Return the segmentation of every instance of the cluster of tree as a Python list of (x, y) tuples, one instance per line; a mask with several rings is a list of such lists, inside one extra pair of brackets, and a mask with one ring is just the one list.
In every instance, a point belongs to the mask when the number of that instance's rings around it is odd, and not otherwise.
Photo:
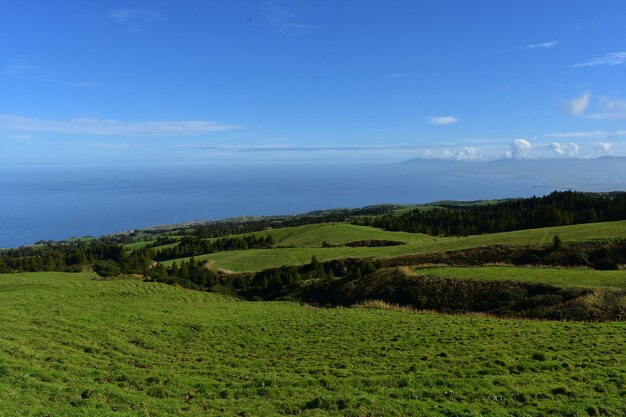
[[(195, 237), (183, 237), (178, 245), (158, 251), (153, 246), (129, 251), (124, 249), (122, 245), (105, 238), (82, 241), (47, 242), (43, 244), (28, 246), (12, 249), (0, 250), (0, 273), (19, 272), (53, 271), (76, 272), (81, 270), (84, 266), (93, 265), (99, 261), (108, 261), (100, 265), (110, 265), (102, 270), (102, 276), (108, 276), (110, 270), (119, 270), (118, 273), (135, 274), (147, 274), (156, 261), (166, 260), (226, 250), (235, 250), (271, 247), (274, 243), (272, 236), (258, 237), (251, 235), (237, 238), (222, 238), (212, 241)], [(156, 241), (165, 244), (179, 241), (170, 237)], [(116, 268), (110, 268), (111, 263), (117, 264)]]
[(356, 224), (372, 226), (394, 231), (401, 231), (434, 235), (469, 235), (584, 223), (620, 220), (626, 219), (626, 193), (593, 194), (568, 191), (566, 192), (554, 192), (547, 196), (505, 201), (493, 204), (465, 206), (454, 205), (447, 208), (436, 208), (429, 210), (416, 210), (399, 214), (387, 214), (382, 216), (357, 218), (352, 221)]
[(153, 258), (157, 261), (161, 261), (185, 257), (198, 256), (196, 255), (232, 250), (242, 250), (262, 248), (268, 248), (274, 245), (274, 240), (270, 234), (264, 237), (251, 235), (240, 237), (226, 237), (213, 240), (192, 236), (184, 237), (178, 241), (177, 245), (159, 250)]
[(145, 274), (153, 265), (156, 254), (155, 250), (151, 248), (144, 248), (135, 250), (129, 253), (125, 251), (122, 255), (120, 261), (120, 270), (125, 273), (130, 274)]
[(521, 265), (542, 265), (556, 267), (583, 267), (601, 270), (618, 269), (619, 265), (626, 264), (626, 240), (614, 240), (609, 242), (597, 241), (563, 243), (556, 235), (551, 245), (500, 245), (480, 247), (453, 251), (425, 253), (406, 255), (377, 260), (381, 267), (389, 267), (432, 264), (444, 264), (458, 266), (473, 266), (498, 263)]
[(232, 292), (249, 299), (257, 300), (261, 299), (265, 300), (284, 299), (300, 299), (300, 293), (303, 289), (320, 282), (333, 282), (339, 278), (356, 279), (376, 271), (377, 267), (370, 260), (354, 259), (341, 259), (324, 262), (319, 262), (314, 255), (309, 264), (294, 266), (284, 266), (265, 270), (254, 273), (245, 273), (232, 275), (222, 284), (232, 289)]
[(427, 275), (415, 276), (395, 268), (385, 268), (361, 278), (338, 280), (308, 287), (301, 293), (301, 298), (306, 301), (324, 305), (352, 305), (372, 300), (379, 300), (389, 303), (422, 309), (449, 312), (481, 312), (504, 316), (567, 320), (625, 320), (626, 312), (617, 299), (622, 293), (619, 289), (598, 298), (595, 305), (591, 305), (585, 296), (591, 294), (594, 290), (581, 288), (563, 288), (552, 285), (511, 281), (493, 281), (462, 279), (454, 279)]
[(148, 246), (153, 247), (155, 247), (167, 245), (172, 244), (178, 242), (179, 239), (174, 236), (164, 235), (162, 236), (157, 236), (153, 243)]
[[(276, 294), (281, 294), (294, 289), (301, 283), (302, 277), (297, 268), (292, 266), (284, 266), (284, 267), (268, 269), (257, 273), (252, 277), (249, 283), (245, 281), (234, 282), (234, 288), (248, 294), (255, 294), (257, 297), (262, 294), (267, 298), (270, 294), (276, 296)], [(242, 282), (245, 285), (241, 286)]]
[(5, 250), (0, 251), (0, 272), (67, 271), (79, 271), (82, 265), (91, 264), (98, 260), (109, 259), (117, 263), (121, 261), (123, 254), (122, 246), (116, 243), (112, 243), (104, 239), (88, 241), (54, 242)]
[(219, 285), (224, 282), (220, 280), (220, 276), (215, 272), (206, 267), (206, 262), (197, 262), (193, 257), (188, 261), (182, 261), (179, 266), (175, 261), (171, 266), (167, 267), (162, 264), (157, 264), (146, 273), (146, 280), (178, 285), (188, 288), (203, 290), (207, 291), (213, 289), (215, 285)]

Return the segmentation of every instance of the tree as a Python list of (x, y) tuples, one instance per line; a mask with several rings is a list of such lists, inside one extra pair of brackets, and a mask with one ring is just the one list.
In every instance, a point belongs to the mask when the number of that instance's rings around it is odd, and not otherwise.
[(111, 260), (100, 260), (95, 263), (93, 269), (99, 276), (104, 277), (109, 277), (119, 275), (121, 271), (119, 264)]
[(557, 235), (555, 235), (553, 239), (553, 243), (552, 248), (554, 251), (559, 251), (562, 247), (562, 242), (561, 238)]

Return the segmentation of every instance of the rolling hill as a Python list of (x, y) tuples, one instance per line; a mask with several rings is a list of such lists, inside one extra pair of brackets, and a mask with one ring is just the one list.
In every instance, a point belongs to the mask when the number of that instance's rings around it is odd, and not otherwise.
[[(435, 237), (427, 235), (398, 232), (389, 232), (374, 228), (345, 224), (318, 224), (284, 228), (256, 233), (261, 236), (271, 234), (279, 247), (274, 249), (259, 249), (221, 252), (196, 256), (196, 260), (207, 260), (213, 263), (214, 267), (238, 272), (259, 270), (284, 265), (294, 265), (308, 263), (314, 254), (320, 261), (345, 257), (386, 257), (418, 253), (465, 249), (475, 247), (495, 245), (513, 245), (550, 243), (556, 234), (565, 242), (582, 241), (596, 239), (605, 239), (626, 238), (626, 221), (618, 221), (546, 228), (461, 237)], [(321, 247), (324, 241), (330, 244), (339, 244), (368, 239), (376, 239), (398, 241), (406, 245), (382, 247), (345, 247), (325, 248)], [(162, 262), (168, 266), (178, 260)]]
[(214, 294), (134, 280), (94, 280), (92, 274), (46, 273), (1, 274), (0, 280), (0, 415), (67, 416), (162, 416), (173, 415), (206, 416), (236, 415), (245, 416), (294, 415), (312, 416), (499, 415), (624, 415), (624, 401), (625, 328), (623, 323), (575, 323), (505, 320), (476, 316), (451, 316), (369, 308), (374, 303), (357, 308), (319, 309), (288, 302), (242, 302)]

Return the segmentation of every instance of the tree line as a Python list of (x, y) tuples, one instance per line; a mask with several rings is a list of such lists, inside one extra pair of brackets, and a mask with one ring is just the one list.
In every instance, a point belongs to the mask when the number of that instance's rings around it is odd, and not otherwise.
[[(271, 247), (275, 242), (270, 234), (266, 236), (258, 236), (252, 235), (237, 237), (226, 237), (213, 240), (209, 240), (191, 236), (184, 237), (174, 246), (160, 250), (153, 246), (132, 250), (125, 250), (122, 244), (110, 241), (106, 238), (81, 241), (47, 242), (37, 245), (4, 250), (0, 250), (0, 273), (19, 272), (54, 271), (67, 272), (77, 272), (87, 265), (93, 265), (95, 270), (110, 271), (116, 271), (128, 274), (147, 274), (156, 262), (173, 259), (230, 250), (240, 250)], [(166, 241), (171, 244), (171, 237)]]
[(240, 237), (225, 237), (214, 240), (210, 240), (193, 236), (188, 236), (181, 238), (177, 245), (159, 250), (154, 257), (154, 260), (161, 261), (193, 256), (223, 251), (234, 250), (244, 250), (251, 249), (268, 248), (273, 246), (275, 242), (272, 236), (268, 234), (267, 236), (261, 236), (251, 235)]
[(424, 210), (418, 209), (399, 214), (387, 214), (375, 217), (371, 216), (353, 219), (353, 224), (378, 227), (386, 230), (428, 234), (437, 236), (442, 235), (455, 235), (459, 236), (501, 232), (526, 229), (620, 220), (626, 219), (626, 193), (591, 194), (571, 191), (554, 192), (546, 196), (481, 205), (465, 206), (454, 206)]

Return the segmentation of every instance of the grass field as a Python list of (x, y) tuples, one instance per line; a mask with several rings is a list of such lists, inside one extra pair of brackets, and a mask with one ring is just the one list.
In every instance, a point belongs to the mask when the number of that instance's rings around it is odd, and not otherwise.
[(367, 309), (316, 309), (286, 302), (241, 302), (206, 293), (132, 280), (94, 281), (89, 274), (28, 273), (0, 275), (0, 416), (167, 416), (171, 415), (216, 416), (308, 415), (313, 416), (404, 416), (408, 415), (455, 416), (625, 415), (626, 388), (626, 323), (570, 323), (503, 320), (471, 316), (450, 316)]
[(414, 270), (415, 274), (424, 274), (463, 279), (498, 280), (509, 280), (538, 283), (547, 283), (565, 287), (579, 286), (596, 287), (626, 288), (626, 270), (604, 271), (589, 269), (564, 269), (529, 267), (495, 266), (487, 266), (485, 267), (458, 267), (424, 268)]
[[(264, 249), (240, 251), (228, 251), (197, 256), (196, 260), (210, 260), (215, 267), (236, 271), (252, 271), (284, 265), (293, 265), (307, 263), (314, 254), (320, 261), (345, 257), (386, 257), (408, 254), (462, 249), (500, 244), (517, 244), (550, 243), (555, 235), (559, 235), (564, 242), (600, 239), (626, 238), (626, 221), (620, 221), (545, 228), (463, 237), (438, 237), (400, 232), (389, 232), (374, 228), (344, 224), (318, 224), (278, 229), (267, 232), (258, 232), (262, 236), (270, 232), (279, 246), (296, 246), (291, 248)], [(384, 247), (357, 247), (321, 248), (322, 242), (326, 241), (331, 244), (337, 244), (366, 239), (379, 239), (401, 241), (408, 245)], [(170, 264), (174, 261), (168, 261), (163, 264)]]
[(155, 241), (154, 239), (152, 240), (145, 240), (131, 243), (127, 243), (123, 245), (124, 249), (129, 250), (135, 250), (142, 249), (153, 244)]

